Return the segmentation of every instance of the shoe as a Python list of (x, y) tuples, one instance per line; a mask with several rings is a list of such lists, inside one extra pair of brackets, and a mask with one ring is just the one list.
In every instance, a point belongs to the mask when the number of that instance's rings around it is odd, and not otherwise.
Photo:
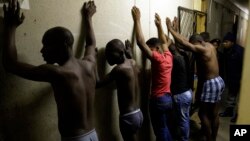
[(233, 107), (229, 107), (227, 108), (226, 108), (224, 112), (220, 113), (219, 114), (220, 117), (232, 117), (233, 115)]

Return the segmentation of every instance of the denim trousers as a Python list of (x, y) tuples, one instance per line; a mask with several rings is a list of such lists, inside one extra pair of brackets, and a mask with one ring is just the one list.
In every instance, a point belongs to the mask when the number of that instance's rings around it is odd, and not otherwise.
[(189, 140), (190, 122), (189, 111), (190, 113), (190, 108), (192, 101), (192, 92), (193, 91), (189, 90), (182, 93), (173, 95), (173, 110), (175, 114), (177, 127), (179, 130), (179, 134), (181, 135), (178, 135), (179, 141), (187, 141)]
[(172, 108), (172, 99), (170, 94), (168, 93), (165, 94), (165, 95), (158, 97), (153, 97), (150, 99), (150, 103), (149, 106), (151, 122), (153, 127), (154, 133), (156, 137), (156, 141), (172, 141), (172, 137), (169, 130), (168, 125), (168, 119), (170, 115)]

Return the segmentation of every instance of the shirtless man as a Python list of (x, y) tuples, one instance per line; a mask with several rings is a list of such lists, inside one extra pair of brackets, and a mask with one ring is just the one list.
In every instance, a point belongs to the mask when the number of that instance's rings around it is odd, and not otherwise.
[(219, 76), (219, 72), (218, 63), (216, 55), (216, 49), (210, 43), (206, 42), (205, 43), (203, 39), (200, 35), (196, 34), (191, 36), (189, 40), (189, 41), (184, 37), (179, 34), (172, 28), (170, 19), (168, 17), (166, 20), (167, 27), (170, 32), (174, 37), (177, 40), (182, 44), (185, 45), (186, 48), (191, 50), (197, 54), (197, 60), (196, 58), (198, 77), (199, 81), (203, 83), (203, 89), (201, 93), (199, 93), (200, 106), (199, 115), (201, 122), (204, 127), (205, 135), (207, 139), (207, 141), (215, 141), (217, 135), (219, 124), (218, 109), (219, 111), (219, 102), (221, 98), (221, 95), (224, 89), (224, 83), (223, 79)]
[[(80, 60), (73, 56), (72, 48), (74, 40), (71, 32), (67, 29), (63, 27), (54, 27), (45, 32), (42, 40), (43, 46), (41, 50), (42, 55), (47, 64), (36, 66), (21, 62), (17, 59), (17, 52), (15, 42), (15, 36), (16, 28), (24, 21), (24, 16), (22, 13), (20, 17), (20, 4), (15, 0), (10, 0), (7, 8), (4, 4), (4, 31), (3, 64), (6, 70), (6, 71), (27, 79), (36, 81), (49, 82), (53, 88), (58, 112), (58, 123), (62, 141), (69, 141), (73, 140), (84, 141), (99, 141), (95, 130), (93, 121), (94, 119), (94, 106), (95, 87), (96, 79), (94, 71), (96, 65), (95, 50), (96, 43), (92, 23), (92, 17), (96, 11), (96, 7), (93, 1), (85, 2), (83, 6), (83, 17), (85, 18), (86, 32), (86, 43), (84, 59)], [(54, 65), (56, 63), (59, 65)]]
[(119, 108), (120, 112), (119, 122), (120, 126), (120, 131), (124, 140), (125, 141), (136, 141), (136, 133), (138, 129), (142, 126), (143, 120), (143, 116), (140, 110), (139, 105), (139, 88), (138, 79), (139, 71), (134, 60), (128, 58), (131, 58), (131, 49), (127, 46), (130, 45), (128, 39), (126, 42), (126, 48), (122, 41), (118, 39), (113, 39), (107, 43), (105, 51), (105, 55), (108, 62), (111, 66), (116, 65), (109, 74), (106, 75), (103, 80), (101, 80), (97, 83), (97, 87), (100, 87), (113, 81), (115, 81), (117, 87), (118, 103)]

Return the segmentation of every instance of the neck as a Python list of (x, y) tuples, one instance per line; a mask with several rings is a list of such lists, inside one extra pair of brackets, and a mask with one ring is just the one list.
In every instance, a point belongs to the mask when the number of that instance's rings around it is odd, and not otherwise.
[(69, 53), (69, 54), (64, 56), (61, 60), (58, 61), (58, 63), (61, 67), (63, 65), (68, 61), (74, 57)]

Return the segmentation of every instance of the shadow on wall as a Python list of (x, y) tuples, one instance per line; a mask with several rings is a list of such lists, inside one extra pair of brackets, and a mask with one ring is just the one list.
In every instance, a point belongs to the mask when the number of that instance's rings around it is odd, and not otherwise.
[(57, 126), (57, 118), (56, 105), (54, 99), (53, 93), (51, 87), (45, 84), (26, 80), (8, 73), (4, 69), (2, 64), (3, 30), (3, 17), (0, 17), (0, 80), (0, 141), (44, 141), (44, 139), (53, 140), (59, 140), (59, 134)]
[[(15, 76), (8, 76), (3, 80), (0, 81), (5, 81), (5, 84), (0, 86), (1, 92), (0, 99), (0, 116), (1, 114), (0, 121), (1, 122), (0, 129), (1, 135), (3, 141), (18, 141), (16, 140), (23, 141), (44, 141), (45, 138), (51, 140), (59, 137), (57, 126), (57, 117), (55, 104), (52, 90), (50, 86), (41, 87), (41, 85), (38, 85), (39, 89), (35, 87), (36, 91), (30, 89), (27, 93), (20, 90), (26, 88), (28, 84), (23, 85), (23, 82), (18, 80)], [(51, 138), (50, 135), (54, 135)]]

